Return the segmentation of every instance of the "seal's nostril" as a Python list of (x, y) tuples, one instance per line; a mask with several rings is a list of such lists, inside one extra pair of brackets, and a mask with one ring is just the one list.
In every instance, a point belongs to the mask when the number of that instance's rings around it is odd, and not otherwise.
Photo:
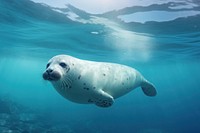
[(49, 74), (53, 72), (53, 70), (52, 69), (48, 69), (45, 71)]

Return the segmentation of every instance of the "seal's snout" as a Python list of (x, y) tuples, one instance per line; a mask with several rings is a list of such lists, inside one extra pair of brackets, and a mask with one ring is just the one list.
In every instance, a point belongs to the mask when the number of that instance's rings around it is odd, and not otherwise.
[(53, 70), (52, 69), (48, 69), (45, 71), (49, 74), (53, 72)]
[(59, 80), (61, 77), (61, 75), (59, 74), (60, 73), (51, 69), (47, 69), (43, 74), (43, 78), (44, 80), (55, 81)]

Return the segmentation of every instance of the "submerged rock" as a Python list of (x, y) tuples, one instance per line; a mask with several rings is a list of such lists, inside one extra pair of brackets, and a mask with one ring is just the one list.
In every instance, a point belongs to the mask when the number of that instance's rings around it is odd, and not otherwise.
[(74, 132), (69, 126), (65, 125), (56, 125), (46, 131), (46, 133), (74, 133)]
[[(38, 110), (38, 112), (34, 110), (34, 111), (10, 100), (2, 100), (0, 96), (0, 133), (67, 133), (74, 133), (74, 131), (65, 123), (59, 123), (59, 124), (52, 120), (49, 120), (49, 117), (45, 114), (47, 113), (42, 114)], [(47, 118), (48, 119), (43, 119), (43, 118)]]
[(10, 114), (11, 112), (10, 108), (9, 103), (6, 103), (8, 102), (3, 100), (3, 99), (0, 99), (0, 113), (5, 113)]
[(168, 133), (160, 129), (144, 129), (139, 132), (137, 133)]
[(19, 114), (19, 120), (23, 122), (29, 123), (33, 123), (36, 122), (37, 118), (37, 115), (32, 113), (23, 113)]

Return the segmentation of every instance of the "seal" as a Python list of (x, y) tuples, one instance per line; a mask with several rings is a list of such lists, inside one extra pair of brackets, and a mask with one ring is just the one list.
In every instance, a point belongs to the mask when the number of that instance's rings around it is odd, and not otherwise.
[(140, 86), (143, 92), (148, 96), (155, 96), (157, 93), (155, 88), (153, 84), (148, 81), (135, 69), (128, 66), (112, 63), (91, 61), (79, 59), (68, 55), (57, 55), (50, 59), (47, 64), (46, 70), (43, 74), (43, 79), (51, 82), (54, 87), (57, 91), (59, 93), (64, 97), (69, 100), (73, 102), (85, 104), (95, 104), (100, 107), (110, 107), (114, 103), (114, 99), (118, 98), (126, 94), (136, 88)]

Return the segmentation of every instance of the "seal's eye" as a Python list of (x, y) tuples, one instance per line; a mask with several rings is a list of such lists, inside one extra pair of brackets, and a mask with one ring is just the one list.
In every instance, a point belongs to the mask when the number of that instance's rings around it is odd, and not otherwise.
[(47, 69), (50, 65), (50, 64), (49, 62), (46, 66)]
[(68, 65), (67, 64), (63, 62), (62, 62), (58, 64), (60, 65), (60, 66), (64, 68)]

